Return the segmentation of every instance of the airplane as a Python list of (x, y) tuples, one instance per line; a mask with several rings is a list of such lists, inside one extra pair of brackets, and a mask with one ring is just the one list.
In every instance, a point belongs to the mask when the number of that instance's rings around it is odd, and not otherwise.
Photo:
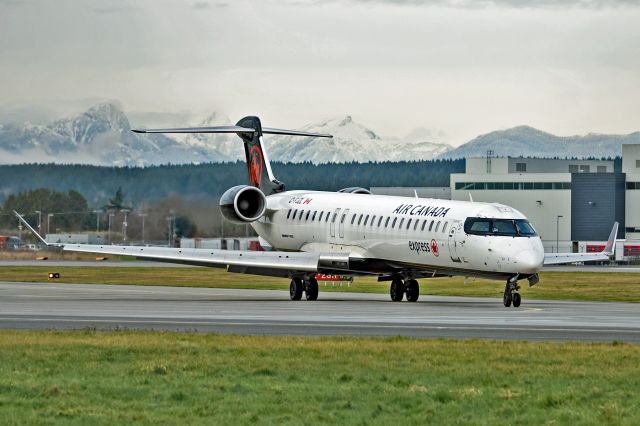
[(243, 142), (248, 170), (248, 183), (232, 187), (223, 194), (219, 203), (222, 214), (229, 221), (251, 225), (267, 252), (156, 247), (68, 244), (49, 244), (15, 211), (16, 216), (47, 246), (59, 246), (68, 251), (132, 256), (156, 261), (225, 268), (230, 272), (286, 278), (290, 280), (289, 293), (291, 300), (317, 300), (319, 291), (316, 274), (360, 276), (376, 276), (379, 282), (390, 282), (390, 299), (395, 302), (417, 302), (420, 292), (418, 279), (457, 276), (504, 280), (503, 305), (520, 307), (521, 299), (519, 281), (526, 279), (531, 287), (539, 281), (538, 273), (544, 265), (609, 260), (614, 254), (618, 223), (614, 225), (604, 250), (598, 253), (561, 253), (545, 254), (540, 237), (526, 217), (514, 208), (496, 203), (374, 195), (364, 188), (352, 187), (333, 192), (307, 190), (285, 191), (285, 185), (274, 176), (263, 138), (265, 134), (331, 138), (332, 135), (262, 127), (259, 117), (249, 116), (242, 119), (234, 126), (133, 130), (138, 133), (235, 133)]

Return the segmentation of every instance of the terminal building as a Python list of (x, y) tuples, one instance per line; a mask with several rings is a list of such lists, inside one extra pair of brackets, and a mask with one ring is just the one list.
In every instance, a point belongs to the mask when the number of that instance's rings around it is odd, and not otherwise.
[[(452, 200), (468, 200), (506, 204), (520, 211), (527, 216), (540, 235), (547, 252), (564, 252), (599, 251), (608, 237), (614, 221), (619, 222), (617, 253), (618, 260), (640, 257), (640, 145), (623, 145), (621, 168), (612, 160), (582, 160), (496, 157), (467, 158), (465, 173), (450, 174), (450, 188), (416, 188), (417, 194), (449, 194)], [(414, 196), (414, 189), (405, 188), (400, 192), (392, 188), (372, 188), (372, 193)]]

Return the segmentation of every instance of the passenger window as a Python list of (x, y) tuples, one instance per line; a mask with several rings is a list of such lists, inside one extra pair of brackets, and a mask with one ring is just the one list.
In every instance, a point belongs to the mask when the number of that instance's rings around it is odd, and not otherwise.
[(425, 229), (425, 227), (428, 221), (427, 220), (423, 220), (422, 227), (421, 226), (421, 231), (424, 231)]
[(377, 226), (380, 227), (381, 225), (382, 219), (383, 221), (383, 217), (382, 215), (379, 219)]
[(321, 222), (322, 220), (322, 216), (323, 218), (324, 211), (321, 211), (319, 216), (318, 221)]
[(428, 231), (431, 232), (432, 229), (434, 224), (434, 223), (433, 219), (430, 223)]
[(408, 230), (410, 227), (412, 220), (413, 219), (409, 219), (407, 223), (406, 229)]
[(364, 226), (366, 226), (368, 222), (369, 218), (369, 215), (366, 215), (363, 225)]
[(402, 218), (400, 221), (398, 229), (401, 229), (404, 221), (406, 219)]
[(440, 225), (440, 221), (438, 221), (436, 225), (436, 227), (434, 231), (436, 233), (437, 233)]
[(305, 220), (306, 222), (309, 218), (311, 211), (307, 211), (305, 218)]
[(395, 219), (394, 217), (391, 228), (394, 229), (395, 227), (396, 222), (397, 220), (397, 216)]
[(316, 216), (317, 212), (318, 211), (314, 211), (311, 219), (313, 221), (315, 221)]
[(296, 218), (297, 212), (298, 212), (296, 208), (293, 212), (292, 219), (293, 220), (297, 219)]
[(290, 216), (292, 211), (293, 210), (289, 209), (287, 215), (287, 217), (285, 218), (290, 219)]
[(335, 213), (333, 214), (332, 223), (335, 223), (337, 218), (337, 213)]
[(362, 213), (359, 217), (358, 222), (358, 226), (361, 224), (363, 217)]
[[(330, 212), (329, 211), (325, 217), (326, 218), (325, 221), (328, 222), (330, 216)], [(335, 222), (335, 218), (334, 216), (334, 220)]]
[(390, 218), (391, 217), (387, 217), (385, 223), (385, 228), (387, 228), (389, 224)]
[(352, 215), (351, 224), (353, 225), (355, 222), (356, 214), (354, 214)]
[(347, 214), (345, 213), (344, 213), (341, 218), (341, 219), (340, 223), (343, 224), (344, 224)]
[(449, 222), (445, 222), (442, 229), (442, 233), (445, 233), (448, 223)]
[(414, 231), (417, 230), (418, 224), (419, 224), (419, 220), (417, 218), (414, 225)]

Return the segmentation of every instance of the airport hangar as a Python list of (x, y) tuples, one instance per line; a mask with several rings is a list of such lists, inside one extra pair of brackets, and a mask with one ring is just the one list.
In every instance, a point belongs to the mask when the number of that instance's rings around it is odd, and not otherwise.
[(455, 200), (469, 200), (470, 195), (474, 201), (502, 203), (519, 210), (529, 218), (540, 235), (546, 252), (571, 252), (600, 251), (604, 246), (614, 221), (620, 222), (617, 247), (616, 261), (640, 259), (640, 144), (623, 145), (621, 170), (615, 170), (613, 160), (582, 160), (494, 157), (467, 158), (465, 173), (451, 174), (449, 188), (409, 188), (377, 187), (371, 188), (372, 193), (412, 196), (416, 193), (421, 197), (448, 198)]

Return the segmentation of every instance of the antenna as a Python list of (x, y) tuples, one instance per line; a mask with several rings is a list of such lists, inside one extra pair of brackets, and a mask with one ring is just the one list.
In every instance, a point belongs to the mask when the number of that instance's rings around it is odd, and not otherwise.
[(486, 153), (486, 170), (487, 174), (491, 174), (491, 170), (492, 166), (491, 161), (493, 154), (494, 156), (494, 151), (492, 150), (487, 150)]

